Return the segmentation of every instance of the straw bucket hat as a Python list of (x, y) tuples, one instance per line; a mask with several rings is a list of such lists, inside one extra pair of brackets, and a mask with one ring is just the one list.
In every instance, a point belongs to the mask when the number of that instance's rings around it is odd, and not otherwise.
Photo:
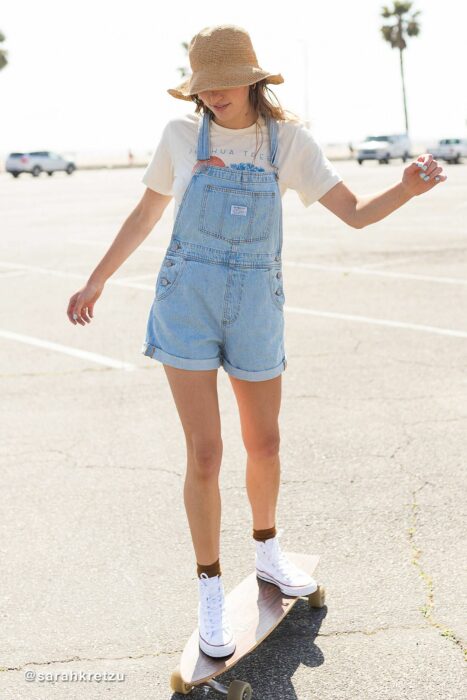
[(265, 78), (267, 83), (278, 84), (285, 82), (281, 73), (274, 74), (260, 67), (248, 32), (241, 27), (231, 24), (224, 24), (204, 28), (192, 38), (189, 47), (189, 58), (192, 74), (176, 87), (166, 90), (171, 95), (177, 98), (191, 101), (191, 96), (207, 90), (224, 89), (253, 84)]

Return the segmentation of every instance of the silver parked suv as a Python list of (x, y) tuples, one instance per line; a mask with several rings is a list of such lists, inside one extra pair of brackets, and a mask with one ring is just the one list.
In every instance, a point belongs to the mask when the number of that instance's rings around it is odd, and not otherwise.
[(44, 171), (50, 176), (56, 171), (64, 171), (69, 175), (73, 173), (76, 168), (75, 163), (64, 158), (56, 153), (49, 151), (35, 151), (37, 152), (14, 153), (10, 153), (6, 160), (5, 167), (6, 172), (11, 173), (14, 177), (18, 177), (20, 173), (26, 172), (31, 174), (36, 177)]
[(377, 160), (381, 164), (389, 164), (390, 159), (401, 158), (404, 163), (410, 157), (411, 147), (411, 143), (407, 134), (404, 133), (400, 134), (396, 134), (369, 136), (362, 142), (356, 145), (357, 152), (356, 157), (357, 162), (361, 165), (364, 160)]

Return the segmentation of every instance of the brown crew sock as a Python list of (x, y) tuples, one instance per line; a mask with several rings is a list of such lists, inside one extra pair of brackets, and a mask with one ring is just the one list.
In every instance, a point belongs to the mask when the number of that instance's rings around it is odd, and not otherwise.
[(253, 538), (258, 541), (264, 541), (268, 539), (272, 538), (276, 536), (276, 527), (275, 524), (272, 528), (259, 530), (253, 529)]
[(206, 573), (209, 577), (213, 577), (217, 575), (221, 575), (220, 561), (219, 559), (213, 563), (208, 565), (204, 565), (197, 563), (197, 571), (198, 579), (202, 573)]

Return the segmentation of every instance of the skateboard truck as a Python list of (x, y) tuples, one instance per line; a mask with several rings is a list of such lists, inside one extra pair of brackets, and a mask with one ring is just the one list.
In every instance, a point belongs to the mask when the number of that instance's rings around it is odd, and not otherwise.
[(228, 688), (214, 679), (212, 679), (205, 684), (223, 695), (227, 696), (228, 700), (232, 699), (233, 700), (249, 700), (252, 696), (252, 689), (249, 683), (241, 681), (232, 681)]
[[(236, 679), (231, 682), (228, 687), (212, 678), (197, 685), (197, 687), (207, 686), (221, 694), (227, 697), (227, 700), (250, 700), (252, 697), (252, 688), (249, 683)], [(177, 692), (185, 695), (189, 693), (194, 686), (185, 683), (182, 679), (178, 668), (173, 671), (171, 681), (171, 688)]]

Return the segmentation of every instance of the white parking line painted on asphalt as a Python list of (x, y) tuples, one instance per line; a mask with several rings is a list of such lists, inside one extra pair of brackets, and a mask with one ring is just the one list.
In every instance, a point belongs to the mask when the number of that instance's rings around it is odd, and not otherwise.
[(119, 283), (131, 283), (137, 280), (151, 279), (155, 279), (156, 272), (152, 272), (154, 273), (149, 273), (138, 275), (126, 277), (121, 277), (117, 278)]
[(26, 274), (27, 270), (10, 270), (12, 271), (1, 272), (0, 275), (0, 279), (18, 276), (22, 276)]
[[(68, 272), (38, 266), (1, 262), (0, 260), (0, 267), (11, 267), (26, 271), (36, 272), (36, 273), (68, 278), (73, 278), (85, 281), (88, 279), (89, 275), (85, 275), (80, 273)], [(111, 277), (106, 284), (121, 286), (130, 288), (154, 291), (154, 285), (128, 282), (122, 281), (118, 278), (112, 279)], [(152, 273), (151, 277), (154, 277), (154, 273)]]
[[(118, 286), (126, 287), (134, 289), (147, 290), (154, 292), (155, 287), (154, 283), (150, 284), (146, 284), (142, 283), (127, 281), (117, 278), (113, 280), (107, 280), (107, 284), (109, 283)], [(155, 278), (154, 275), (151, 275), (152, 278)]]
[[(96, 241), (88, 239), (84, 240), (78, 239), (70, 239), (70, 243), (74, 243), (79, 245), (98, 246), (104, 246), (108, 248), (112, 244), (113, 240), (105, 241)], [(146, 244), (142, 244), (138, 246), (137, 250), (152, 252), (166, 252), (168, 243), (166, 246), (158, 246)]]
[(413, 273), (394, 272), (378, 270), (368, 269), (364, 267), (354, 266), (341, 266), (285, 261), (282, 265), (294, 267), (300, 267), (308, 269), (314, 269), (326, 271), (340, 272), (360, 274), (378, 276), (389, 277), (397, 279), (408, 279), (416, 281), (426, 281), (430, 282), (448, 284), (467, 285), (467, 279), (452, 277), (443, 277)]
[(334, 312), (330, 312), (307, 309), (300, 307), (292, 307), (284, 304), (284, 311), (295, 313), (317, 316), (328, 318), (334, 318), (340, 320), (345, 320), (405, 329), (432, 333), (461, 338), (467, 338), (467, 331), (461, 331), (439, 327), (429, 326), (398, 321), (394, 321), (363, 316)]
[(320, 237), (316, 237), (312, 235), (308, 236), (304, 236), (296, 235), (291, 234), (286, 236), (286, 241), (297, 241), (309, 243), (321, 242), (326, 243), (334, 243), (343, 239), (339, 239), (330, 235), (331, 236), (324, 238)]
[(121, 369), (131, 371), (137, 369), (137, 366), (130, 363), (121, 361), (107, 356), (79, 349), (49, 341), (18, 333), (0, 329), (0, 337), (35, 346), (66, 354), (117, 369)]
[(69, 272), (61, 270), (57, 270), (52, 268), (46, 268), (39, 266), (21, 263), (11, 263), (3, 261), (0, 261), (0, 267), (9, 268), (15, 270), (24, 272), (29, 271), (52, 275), (56, 276), (80, 278), (81, 279), (85, 277), (84, 275), (77, 273)]
[(421, 256), (418, 254), (414, 254), (407, 257), (396, 259), (390, 259), (382, 261), (367, 263), (358, 266), (359, 269), (366, 269), (370, 268), (386, 266), (391, 265), (395, 265), (401, 263), (413, 261), (414, 259), (418, 260)]

